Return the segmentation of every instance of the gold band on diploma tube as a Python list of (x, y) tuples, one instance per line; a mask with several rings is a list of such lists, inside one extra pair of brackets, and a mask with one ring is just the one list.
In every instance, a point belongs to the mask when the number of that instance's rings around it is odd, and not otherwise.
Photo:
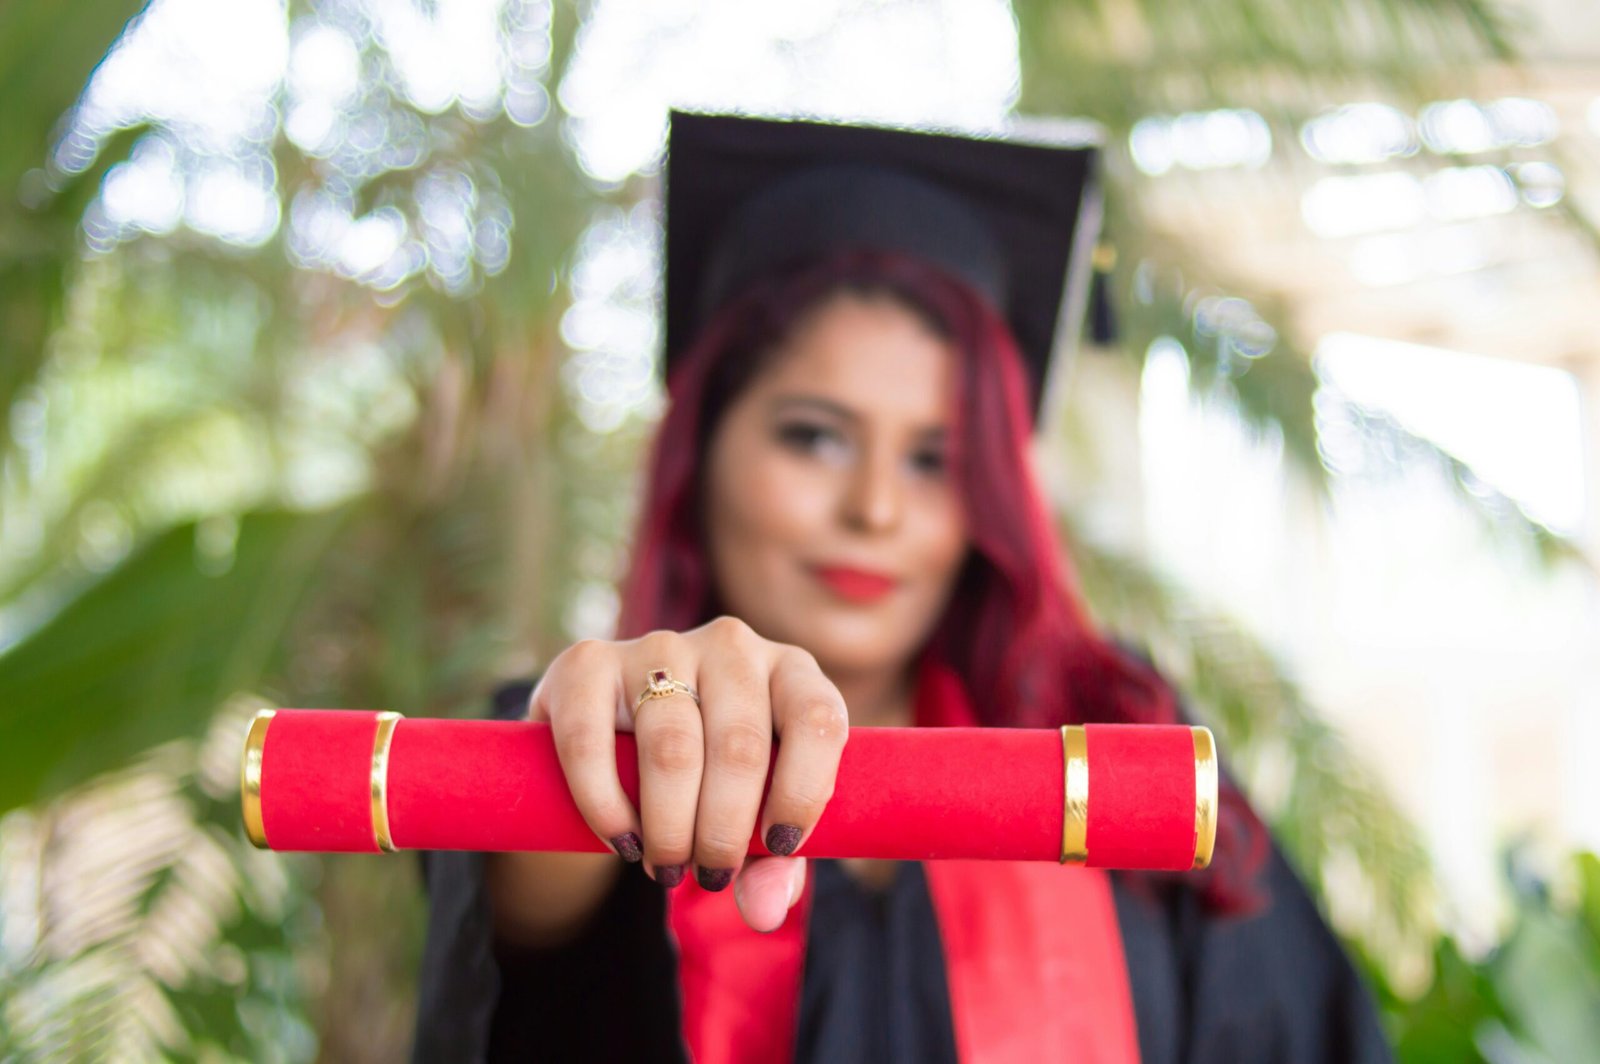
[(241, 771), (241, 796), (243, 820), (247, 836), (253, 845), (262, 849), (269, 848), (264, 828), (261, 807), (262, 758), (267, 731), (275, 714), (274, 710), (266, 709), (258, 712), (249, 726), (244, 747)]
[(1085, 727), (1068, 725), (1061, 728), (1063, 747), (1064, 789), (1064, 811), (1062, 845), (1060, 863), (1084, 864), (1087, 860), (1087, 826), (1089, 795), (1089, 772)]
[(397, 851), (391, 836), (387, 804), (387, 780), (390, 749), (395, 728), (401, 717), (400, 713), (385, 711), (378, 714), (371, 765), (370, 787), (371, 791), (371, 812), (374, 840), (381, 851), (393, 853)]
[(1192, 731), (1195, 753), (1196, 806), (1195, 819), (1196, 845), (1193, 867), (1197, 870), (1207, 868), (1213, 856), (1217, 826), (1218, 798), (1218, 770), (1213, 733), (1205, 726), (1193, 726)]

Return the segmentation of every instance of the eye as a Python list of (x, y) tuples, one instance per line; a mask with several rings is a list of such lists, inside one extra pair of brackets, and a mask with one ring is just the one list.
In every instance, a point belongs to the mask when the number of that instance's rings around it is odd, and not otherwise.
[(777, 433), (779, 440), (792, 449), (805, 454), (815, 454), (829, 447), (843, 446), (845, 442), (841, 434), (835, 429), (819, 424), (803, 422), (789, 422), (779, 426)]
[(947, 456), (943, 450), (924, 450), (916, 453), (912, 459), (913, 464), (919, 471), (931, 474), (939, 474), (945, 472), (947, 461)]

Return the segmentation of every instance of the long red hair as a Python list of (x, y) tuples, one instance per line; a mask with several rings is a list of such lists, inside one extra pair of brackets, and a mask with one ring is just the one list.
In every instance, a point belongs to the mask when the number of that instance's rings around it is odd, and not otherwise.
[[(1177, 723), (1184, 717), (1173, 689), (1149, 665), (1098, 633), (1082, 601), (1074, 568), (1059, 543), (1026, 456), (1032, 429), (1024, 372), (1013, 334), (991, 304), (964, 284), (919, 259), (885, 252), (853, 251), (758, 280), (716, 312), (674, 364), (667, 386), (671, 404), (655, 435), (630, 565), (621, 588), (617, 638), (632, 638), (654, 629), (689, 630), (724, 612), (711, 579), (700, 505), (706, 443), (719, 419), (803, 314), (840, 289), (894, 295), (962, 352), (948, 461), (964, 504), (971, 546), (948, 607), (922, 651), (953, 667), (970, 692), (995, 692), (973, 703), (984, 725), (1043, 727), (1092, 722)], [(1267, 849), (1266, 828), (1227, 778), (1221, 780), (1218, 837), (1212, 865), (1203, 873), (1185, 873), (1214, 911), (1248, 912), (1264, 903), (1255, 881)]]

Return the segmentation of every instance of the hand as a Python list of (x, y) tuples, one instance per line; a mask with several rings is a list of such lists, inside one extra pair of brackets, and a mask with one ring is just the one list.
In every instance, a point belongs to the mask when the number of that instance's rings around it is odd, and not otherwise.
[[(735, 880), (735, 900), (746, 922), (759, 932), (776, 929), (804, 890), (804, 857), (745, 857), (759, 815), (761, 836), (774, 854), (791, 854), (803, 844), (832, 794), (849, 723), (843, 697), (807, 651), (763, 638), (741, 620), (723, 615), (689, 632), (655, 631), (629, 641), (582, 640), (555, 657), (530, 697), (529, 720), (549, 721), (567, 785), (588, 825), (627, 861), (645, 860), (650, 875), (665, 887), (677, 886), (691, 861), (702, 888), (721, 891)], [(615, 766), (615, 732), (636, 733), (640, 775), (640, 809), (636, 812), (622, 789)], [(656, 666), (697, 690), (701, 704), (682, 692), (641, 703), (635, 723), (632, 704)], [(775, 735), (781, 742), (765, 809), (759, 808)]]

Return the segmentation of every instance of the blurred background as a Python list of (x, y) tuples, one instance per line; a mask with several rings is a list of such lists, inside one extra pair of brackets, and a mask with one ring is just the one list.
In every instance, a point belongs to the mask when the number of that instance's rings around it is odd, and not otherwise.
[(608, 634), (643, 446), (659, 413), (659, 167), (669, 106), (980, 130), (1019, 113), (1095, 122), (1107, 145), (1110, 222), (1097, 259), (1121, 332), (1112, 346), (1083, 345), (1056, 375), (1037, 457), (1096, 616), (1149, 651), (1205, 721), (1369, 977), (1403, 1061), (1600, 1061), (1600, 338), (1600, 8), (1588, 0), (1226, 0), (1187, 6), (1128, 0), (819, 0), (813, 3), (518, 0), (86, 0), (0, 4), (0, 988), (0, 1060), (389, 1061), (406, 1054), (424, 908), (412, 858), (278, 856), (251, 850), (239, 826), (238, 760), (245, 723), (259, 706), (383, 707), (414, 715), (479, 715), (496, 680), (531, 673), (576, 637)]

